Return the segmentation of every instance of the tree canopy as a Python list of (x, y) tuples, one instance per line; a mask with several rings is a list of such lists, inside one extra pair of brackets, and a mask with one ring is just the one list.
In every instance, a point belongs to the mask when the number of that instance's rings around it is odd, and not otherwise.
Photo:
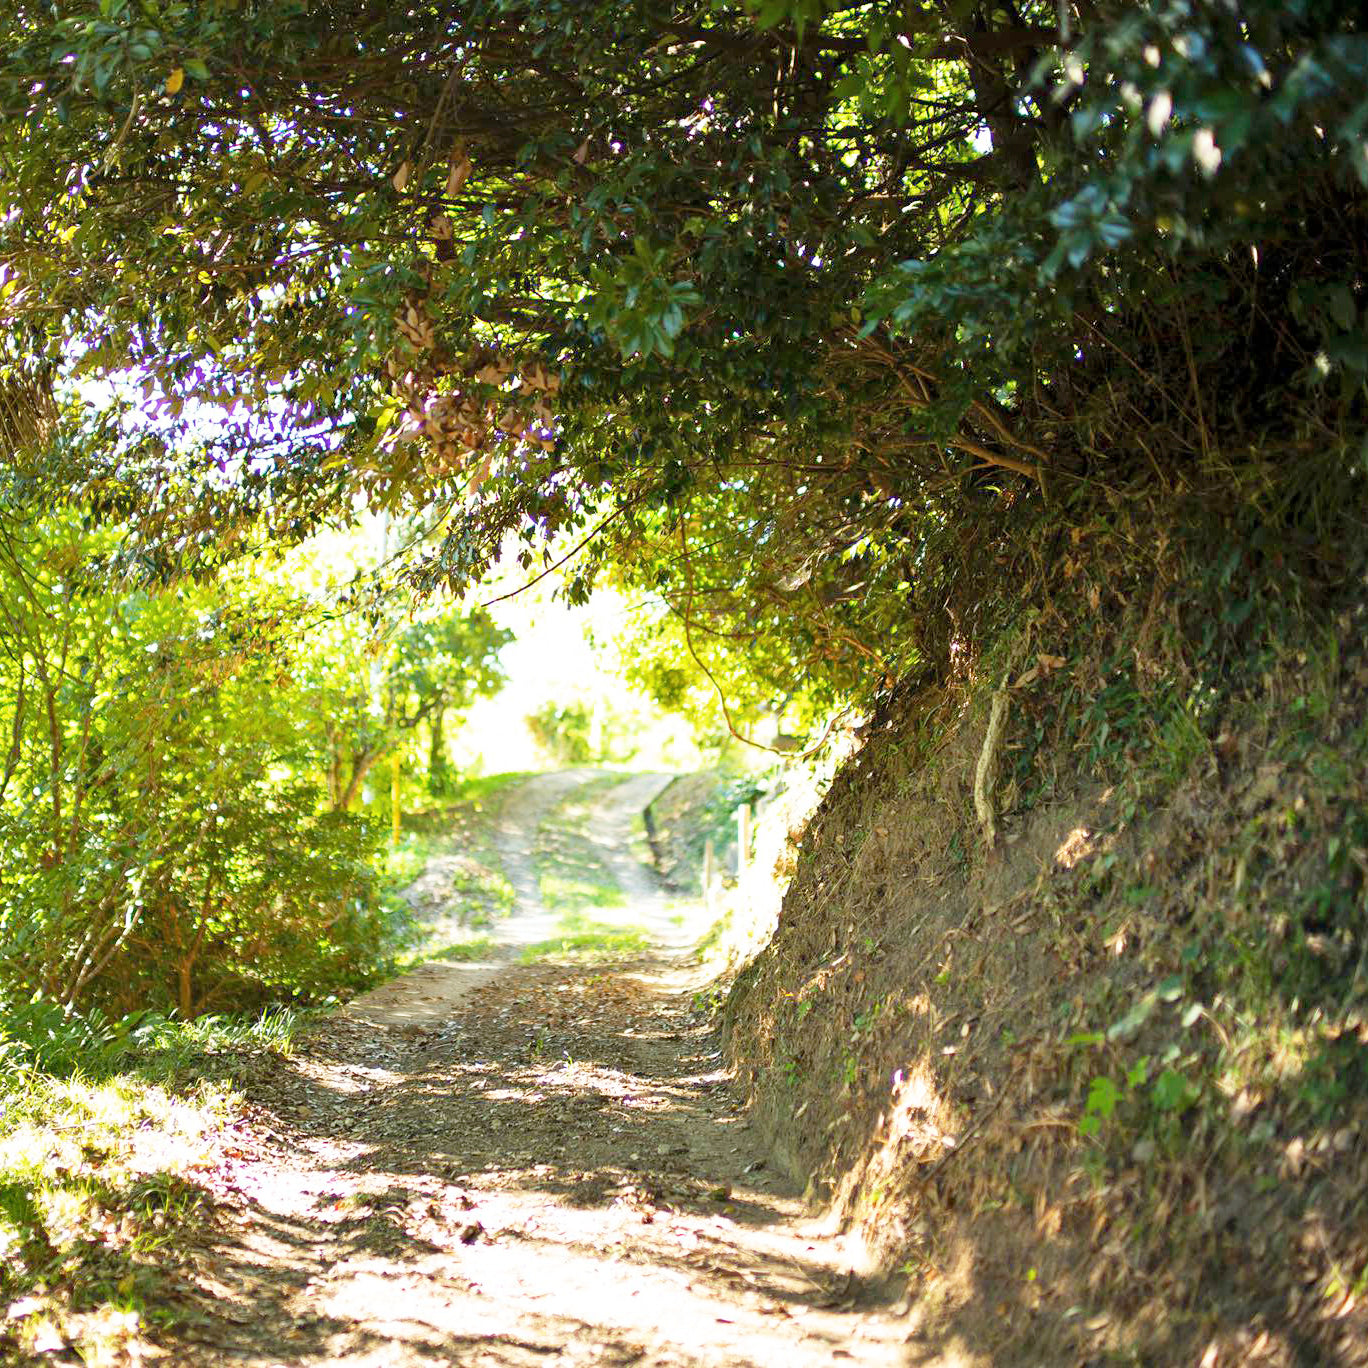
[(434, 529), (409, 566), (419, 586), (468, 584), (518, 535), (532, 571), (569, 538), (578, 593), (601, 571), (661, 594), (700, 661), (736, 642), (779, 641), (771, 683), (849, 695), (915, 663), (941, 664), (976, 612), (982, 575), (1040, 550), (1022, 535), (1042, 510), (1105, 491), (1241, 491), (1268, 483), (1240, 473), (1256, 433), (1280, 480), (1348, 479), (1364, 402), (1368, 48), (1359, 6), (1336, 0), (1145, 0), (685, 3), (525, 0), (382, 4), (367, 0), (75, 0), (55, 6), (20, 0), (9, 9), (1, 82), (0, 309), (14, 386), (104, 376), (111, 398), (69, 438), (61, 478), (86, 488), (94, 511), (135, 527), (118, 554), (163, 577), (194, 570), (268, 538), (296, 538), (360, 505), (424, 510)]

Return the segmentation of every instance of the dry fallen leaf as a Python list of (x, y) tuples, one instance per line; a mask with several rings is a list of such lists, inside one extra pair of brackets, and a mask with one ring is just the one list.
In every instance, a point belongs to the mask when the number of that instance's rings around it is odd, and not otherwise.
[(459, 192), (469, 175), (473, 165), (468, 155), (463, 151), (458, 152), (454, 151), (445, 188), (446, 197), (453, 197)]
[(402, 192), (408, 183), (411, 173), (411, 164), (407, 159), (400, 164), (392, 179), (392, 185), (396, 192)]
[(586, 161), (590, 145), (590, 140), (586, 139), (576, 150), (573, 156), (574, 162), (579, 165), (583, 165)]

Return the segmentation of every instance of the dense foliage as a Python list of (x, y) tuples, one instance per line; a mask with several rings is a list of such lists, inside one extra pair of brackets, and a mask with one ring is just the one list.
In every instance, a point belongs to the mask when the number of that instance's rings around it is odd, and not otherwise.
[[(248, 563), (211, 585), (158, 589), (123, 586), (103, 574), (111, 532), (85, 532), (72, 508), (39, 516), (19, 481), (0, 483), (0, 703), (5, 748), (0, 767), (0, 1003), (34, 998), (64, 1007), (173, 1008), (186, 1017), (280, 998), (317, 999), (375, 973), (400, 929), (377, 895), (378, 825), (352, 811), (368, 765), (403, 742), (407, 728), (498, 683), (493, 655), (504, 638), (485, 616), (453, 614), (428, 622), (324, 620), (324, 604), (274, 584), (269, 566)], [(348, 787), (336, 792), (341, 753), (350, 765)]]
[(406, 770), (424, 769), (425, 789), (434, 796), (447, 792), (453, 781), (446, 749), (446, 721), (478, 698), (495, 693), (504, 680), (497, 653), (512, 637), (478, 607), (469, 611), (445, 610), (404, 622), (392, 609), (367, 621), (357, 613), (342, 614), (314, 627), (293, 683), (304, 710), (305, 750), (325, 774), (329, 805), (336, 811), (354, 809), (375, 766), (384, 759), (399, 759)]
[[(388, 952), (395, 928), (376, 889), (378, 764), (389, 759), (446, 790), (445, 718), (496, 685), (500, 632), (484, 615), (395, 610), (392, 589), (462, 590), (507, 556), (535, 582), (564, 567), (572, 600), (605, 578), (628, 590), (647, 631), (630, 668), (663, 701), (797, 749), (857, 703), (882, 737), (846, 775), (874, 793), (956, 736), (981, 755), (967, 676), (1013, 677), (1010, 806), (1043, 806), (1072, 769), (1134, 806), (1070, 834), (1112, 840), (1158, 797), (1173, 799), (1153, 850), (1102, 849), (1066, 879), (1028, 870), (1058, 944), (1047, 975), (1068, 1049), (1120, 1050), (1190, 991), (1203, 1046), (1090, 1064), (1082, 1133), (1120, 1165), (1175, 1162), (1138, 1226), (1209, 1243), (1207, 1181), (1247, 1143), (1229, 1128), (1233, 1087), (1303, 1088), (1282, 1115), (1315, 1114), (1327, 1165), (1361, 1096), (1364, 833), (1359, 702), (1335, 682), (1359, 626), (1368, 450), (1368, 25), (1351, 0), (102, 0), (12, 0), (0, 11), (0, 1011), (13, 1024), (0, 1052), (25, 1068), (127, 1050), (162, 1017), (325, 996), (362, 980)], [(905, 878), (945, 916), (970, 860), (969, 798), (940, 785), (907, 829), (945, 843), (943, 872), (862, 816), (812, 889), (822, 934), (780, 966), (805, 976), (765, 1000), (803, 1020), (802, 982), (851, 984), (836, 1068), (812, 1084), (819, 1103), (849, 1109), (854, 1035), (893, 1019), (867, 1000), (888, 947), (863, 907), (833, 917), (863, 875), (880, 915), (906, 922)], [(404, 533), (373, 586), (317, 597), (288, 584), (279, 556), (322, 529), (373, 513)], [(1014, 962), (1001, 1021), (947, 957), (926, 992), (967, 1041), (929, 1054), (955, 1072), (986, 1039), (1012, 1046), (1027, 1006)], [(997, 1101), (986, 1117), (1012, 1129), (1001, 1208), (1039, 1214), (1007, 1167), (1047, 1143), (1026, 1110)], [(533, 721), (567, 758), (596, 752), (588, 709), (561, 698)], [(1109, 1241), (1062, 1320), (1072, 1322), (1123, 1243), (1113, 1209), (1087, 1223)], [(1343, 1278), (1301, 1279), (1319, 1300), (1365, 1286), (1357, 1230)], [(1303, 1151), (1261, 1116), (1275, 1174)], [(908, 1051), (879, 1063), (876, 1131)], [(976, 889), (966, 918), (1018, 914)], [(1139, 1116), (1148, 1152), (1102, 1127)], [(895, 992), (920, 994), (921, 947)], [(1144, 975), (1120, 949), (1133, 916)], [(1104, 992), (1085, 1002), (1086, 943)], [(1018, 956), (1026, 915), (993, 948)], [(1141, 1200), (1099, 1181), (1096, 1202)], [(1037, 1077), (1012, 1057), (1006, 1089)]]
[[(576, 564), (586, 580), (607, 561), (626, 582), (658, 590), (702, 661), (763, 642), (755, 688), (783, 698), (796, 674), (817, 701), (878, 687), (888, 669), (941, 665), (978, 619), (1043, 509), (1134, 488), (1263, 499), (1273, 509), (1352, 479), (1368, 346), (1363, 322), (1368, 44), (1358, 6), (1334, 0), (834, 4), (827, 0), (661, 5), (515, 0), (428, 3), (84, 0), (54, 9), (22, 0), (11, 7), (3, 73), (3, 305), (14, 355), (38, 370), (130, 375), (123, 399), (143, 411), (83, 474), (100, 509), (138, 513), (142, 536), (122, 552), (163, 573), (220, 559), (257, 532), (297, 537), (360, 495), (386, 507), (423, 506), (436, 531), (411, 568), (420, 584), (465, 583), (518, 532), (527, 565), (551, 536), (593, 537)], [(233, 478), (204, 481), (215, 460)]]

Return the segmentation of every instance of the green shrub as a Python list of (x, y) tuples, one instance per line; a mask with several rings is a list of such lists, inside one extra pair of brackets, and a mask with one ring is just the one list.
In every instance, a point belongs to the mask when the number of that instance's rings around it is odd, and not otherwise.
[(228, 578), (212, 586), (154, 591), (102, 585), (95, 574), (101, 545), (65, 513), (31, 519), (22, 536), (17, 529), (33, 510), (0, 489), (0, 596), (8, 607), (0, 624), (0, 709), (8, 742), (0, 773), (0, 997), (121, 1014), (154, 1007), (187, 1017), (278, 1000), (317, 1000), (365, 980), (386, 959), (402, 917), (381, 907), (375, 871), (382, 833), (366, 817), (330, 809), (309, 750), (309, 718), (289, 672), (308, 644), (282, 644), (280, 624), (303, 611), (291, 596), (253, 578)]

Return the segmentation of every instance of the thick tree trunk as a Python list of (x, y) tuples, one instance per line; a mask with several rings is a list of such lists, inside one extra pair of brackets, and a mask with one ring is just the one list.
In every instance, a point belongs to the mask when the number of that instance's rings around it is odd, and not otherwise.
[(987, 14), (981, 8), (974, 15), (962, 38), (969, 53), (967, 67), (982, 118), (991, 135), (993, 147), (992, 158), (997, 169), (999, 185), (1008, 190), (1022, 190), (1038, 182), (1040, 173), (1035, 144), (1035, 132), (1016, 107), (1018, 82), (1014, 64), (1008, 58), (1009, 47), (1001, 53), (994, 52), (999, 36), (992, 31)]
[(351, 774), (339, 798), (333, 802), (333, 811), (346, 811), (351, 810), (359, 794), (363, 782), (369, 772), (380, 757), (381, 751), (353, 754)]
[(430, 793), (439, 794), (445, 791), (449, 780), (449, 768), (445, 745), (444, 723), (445, 709), (438, 707), (431, 713), (429, 720), (430, 741), (428, 767), (428, 788)]

